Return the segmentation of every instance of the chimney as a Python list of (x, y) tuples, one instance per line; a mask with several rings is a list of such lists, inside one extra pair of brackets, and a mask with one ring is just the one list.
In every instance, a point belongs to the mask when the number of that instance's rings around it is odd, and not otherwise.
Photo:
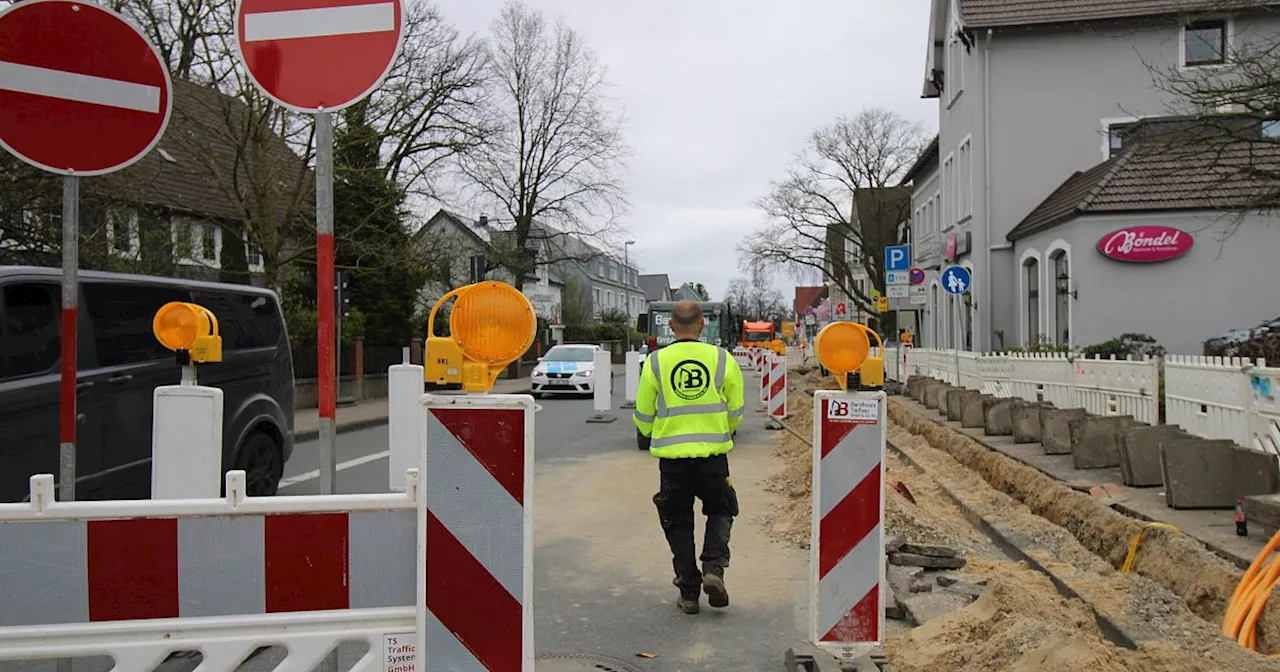
[(478, 226), (481, 228), (488, 228), (489, 223), (489, 219), (487, 214), (480, 214), (478, 222)]

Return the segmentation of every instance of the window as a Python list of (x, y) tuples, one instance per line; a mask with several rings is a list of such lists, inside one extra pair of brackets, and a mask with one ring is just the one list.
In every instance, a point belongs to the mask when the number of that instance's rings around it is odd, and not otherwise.
[(966, 138), (961, 144), (959, 150), (959, 175), (958, 184), (959, 194), (958, 198), (959, 214), (959, 219), (963, 220), (972, 216), (972, 171), (971, 138)]
[(1025, 285), (1027, 289), (1026, 299), (1027, 337), (1026, 346), (1032, 346), (1037, 342), (1041, 333), (1040, 321), (1039, 274), (1039, 262), (1035, 259), (1028, 259), (1024, 265)]
[(262, 264), (262, 257), (260, 249), (256, 246), (251, 244), (246, 239), (246, 260), (249, 266), (256, 266)]
[(201, 226), (201, 257), (208, 261), (217, 261), (216, 235), (216, 230), (214, 224), (206, 223)]
[(132, 249), (132, 240), (136, 222), (128, 213), (110, 213), (109, 218), (112, 234), (112, 246), (114, 251), (122, 253), (129, 253)]
[(1261, 133), (1262, 137), (1271, 139), (1280, 138), (1280, 120), (1268, 120), (1261, 123)]
[(1185, 26), (1183, 33), (1183, 63), (1187, 66), (1219, 65), (1226, 62), (1227, 22), (1223, 20), (1210, 20), (1191, 23)]
[(193, 293), (192, 301), (211, 310), (217, 317), (224, 350), (234, 350), (275, 346), (280, 342), (281, 326), (274, 299), (261, 295), (198, 291)]
[(470, 283), (482, 282), (485, 278), (487, 267), (486, 259), (484, 255), (471, 255), (470, 260), (469, 273)]
[(9, 380), (53, 371), (60, 359), (60, 288), (53, 284), (22, 283), (6, 286), (3, 290), (3, 307), (0, 311), (0, 380)]
[(1070, 319), (1069, 310), (1070, 289), (1069, 285), (1070, 279), (1066, 250), (1060, 250), (1051, 257), (1052, 262), (1054, 285), (1054, 318), (1055, 342), (1059, 345), (1069, 344), (1069, 323)]
[(93, 322), (93, 333), (100, 367), (108, 367), (172, 357), (171, 353), (160, 345), (152, 332), (152, 323), (155, 313), (166, 303), (177, 301), (186, 302), (192, 299), (185, 289), (161, 286), (105, 283), (86, 283), (83, 288), (88, 313)]
[(175, 219), (173, 224), (174, 236), (174, 254), (176, 259), (191, 259), (194, 253), (193, 236), (194, 233), (191, 221), (186, 219)]
[(943, 200), (941, 190), (934, 195), (934, 202), (932, 210), (932, 230), (934, 234), (938, 233), (941, 229)]
[(944, 195), (943, 202), (944, 217), (942, 230), (949, 230), (957, 219), (956, 198), (958, 191), (956, 187), (954, 155), (950, 155), (945, 159), (943, 173), (943, 191)]

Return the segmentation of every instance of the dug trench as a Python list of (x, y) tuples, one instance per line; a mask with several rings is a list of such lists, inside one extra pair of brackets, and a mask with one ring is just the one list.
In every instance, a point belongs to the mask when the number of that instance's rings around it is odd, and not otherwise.
[[(1162, 672), (1280, 670), (1280, 664), (1219, 635), (1222, 612), (1242, 573), (1194, 541), (1157, 529), (1146, 530), (1131, 573), (1120, 573), (1130, 543), (1142, 524), (904, 408), (891, 400), (886, 480), (903, 484), (911, 499), (890, 486), (886, 493), (885, 539), (950, 548), (965, 562), (961, 570), (922, 570), (890, 565), (890, 584), (896, 571), (909, 570), (909, 586), (893, 585), (891, 592), (912, 603), (903, 621), (889, 620), (885, 647), (892, 669), (903, 672), (947, 670)], [(762, 522), (778, 543), (807, 548), (810, 530), (812, 391), (832, 387), (813, 374), (793, 375), (787, 424), (795, 433), (783, 433), (779, 451), (784, 466), (767, 484), (786, 500)], [(976, 513), (988, 517), (1026, 554), (1022, 560), (974, 524)], [(1280, 641), (1274, 606), (1269, 605), (1259, 625), (1261, 650)], [(916, 591), (936, 596), (927, 604)]]

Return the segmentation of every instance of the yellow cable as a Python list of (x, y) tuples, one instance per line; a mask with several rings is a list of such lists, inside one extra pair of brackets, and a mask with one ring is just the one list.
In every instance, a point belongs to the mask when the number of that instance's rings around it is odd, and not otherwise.
[(1131, 572), (1133, 563), (1142, 537), (1146, 529), (1153, 528), (1162, 528), (1169, 529), (1176, 533), (1180, 531), (1174, 526), (1169, 524), (1156, 522), (1151, 522), (1143, 525), (1143, 526), (1134, 537), (1132, 541), (1126, 558), (1122, 567), (1122, 574), (1127, 574)]

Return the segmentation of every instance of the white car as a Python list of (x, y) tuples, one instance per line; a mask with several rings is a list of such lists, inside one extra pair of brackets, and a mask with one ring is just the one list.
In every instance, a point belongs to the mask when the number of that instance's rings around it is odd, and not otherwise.
[(540, 359), (531, 376), (531, 391), (534, 398), (539, 398), (544, 394), (594, 394), (594, 357), (601, 349), (599, 345), (579, 344), (554, 346)]

